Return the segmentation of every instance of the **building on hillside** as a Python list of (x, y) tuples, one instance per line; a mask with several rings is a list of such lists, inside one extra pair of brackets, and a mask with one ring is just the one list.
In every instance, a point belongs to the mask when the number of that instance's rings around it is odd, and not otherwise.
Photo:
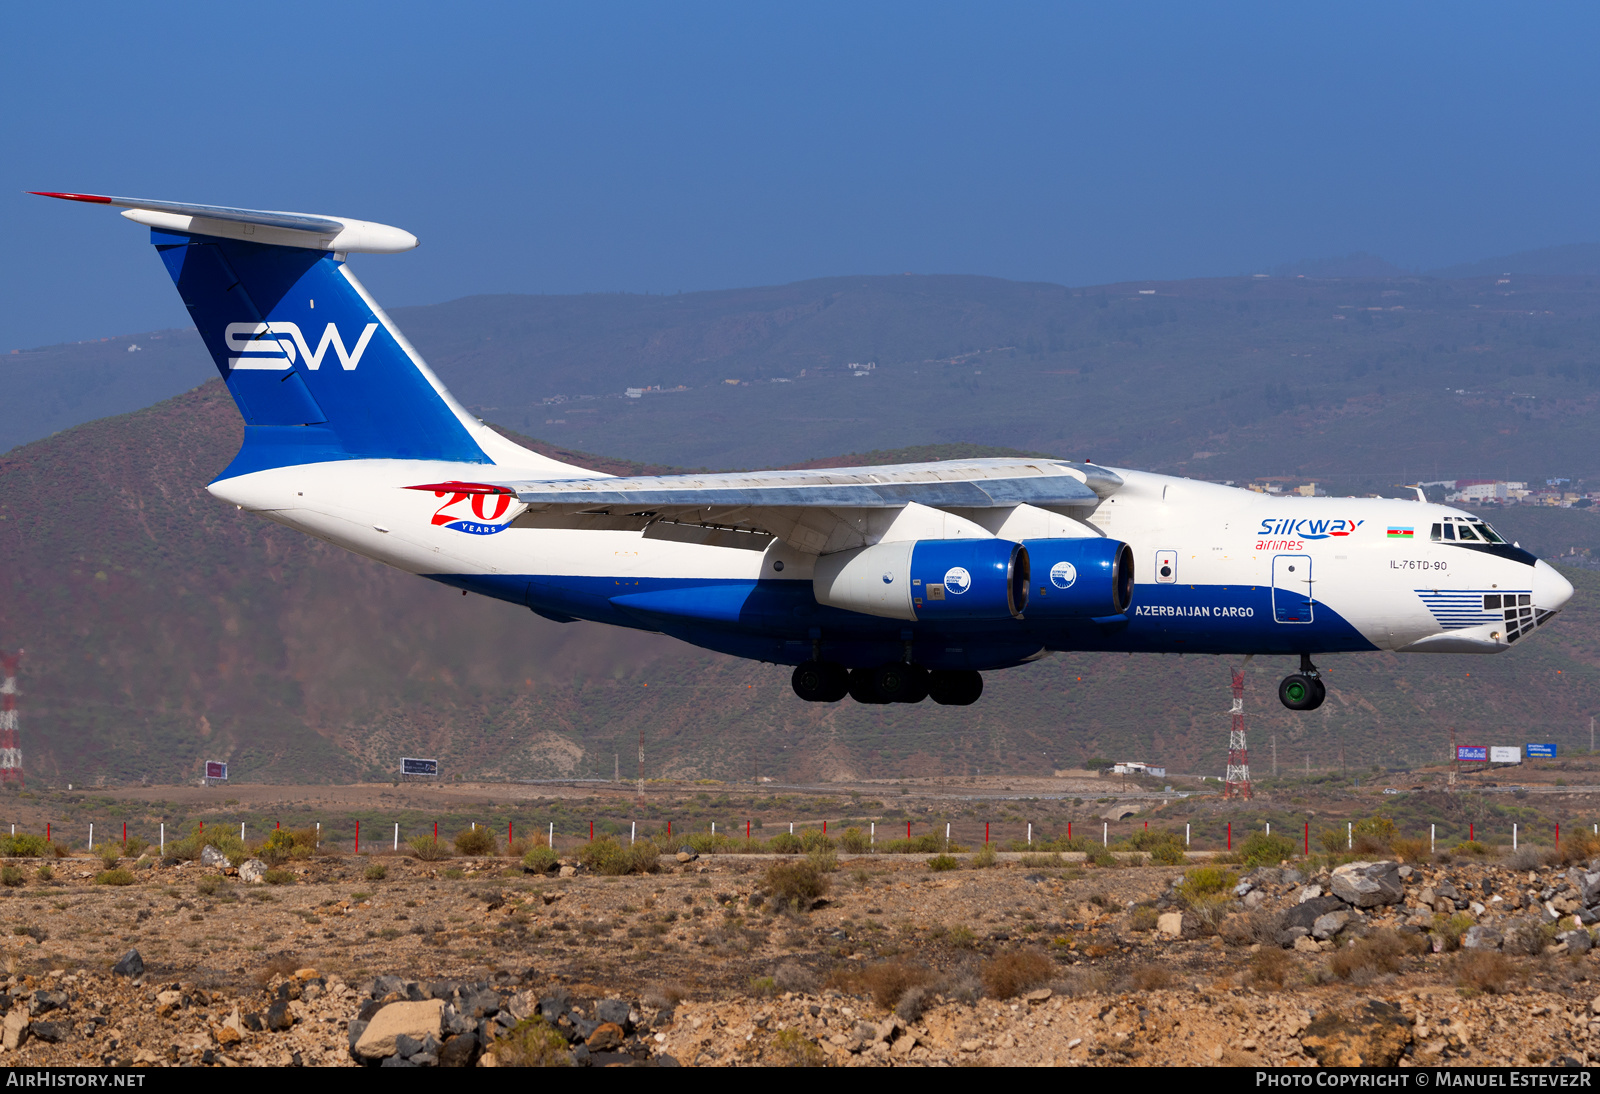
[(1165, 777), (1167, 770), (1163, 767), (1158, 767), (1142, 762), (1120, 762), (1113, 765), (1111, 773), (1121, 775), (1146, 775), (1154, 777)]
[(1453, 492), (1446, 495), (1446, 501), (1474, 504), (1518, 502), (1527, 497), (1529, 493), (1526, 482), (1491, 480), (1457, 479)]

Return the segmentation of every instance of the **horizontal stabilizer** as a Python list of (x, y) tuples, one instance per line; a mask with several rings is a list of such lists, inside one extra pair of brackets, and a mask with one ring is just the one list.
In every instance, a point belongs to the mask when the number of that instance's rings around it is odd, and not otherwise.
[(53, 192), (29, 192), (37, 195), (122, 208), (124, 217), (141, 224), (170, 231), (249, 241), (254, 243), (350, 253), (397, 253), (415, 248), (419, 241), (410, 233), (391, 226), (349, 218), (271, 210), (259, 210), (125, 197)]

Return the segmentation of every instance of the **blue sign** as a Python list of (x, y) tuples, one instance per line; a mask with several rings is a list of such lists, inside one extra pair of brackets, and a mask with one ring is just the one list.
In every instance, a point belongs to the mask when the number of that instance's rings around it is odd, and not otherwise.
[(402, 758), (402, 774), (409, 776), (437, 776), (439, 772), (437, 759)]
[(1556, 758), (1557, 752), (1557, 746), (1553, 743), (1530, 743), (1526, 746), (1526, 757), (1531, 758)]
[(1488, 746), (1457, 746), (1457, 761), (1489, 762)]

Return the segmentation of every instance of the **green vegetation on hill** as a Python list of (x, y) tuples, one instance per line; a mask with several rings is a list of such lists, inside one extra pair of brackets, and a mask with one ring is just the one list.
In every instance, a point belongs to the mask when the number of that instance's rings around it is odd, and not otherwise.
[[(78, 427), (0, 458), (0, 647), (26, 647), (21, 678), (23, 743), (30, 772), (51, 782), (197, 778), (203, 759), (230, 759), (234, 778), (290, 782), (380, 776), (403, 755), (440, 756), (447, 774), (517, 777), (586, 776), (634, 775), (638, 731), (646, 733), (647, 773), (812, 781), (847, 773), (863, 776), (1050, 771), (1095, 755), (1163, 761), (1175, 771), (1220, 773), (1226, 748), (1229, 662), (1216, 657), (1065, 655), (989, 676), (984, 700), (974, 708), (821, 706), (793, 698), (786, 669), (723, 658), (656, 636), (580, 623), (564, 626), (390, 570), (216, 502), (202, 487), (234, 453), (242, 427), (217, 381), (141, 412)], [(1257, 658), (1247, 669), (1254, 763), (1267, 770), (1275, 743), (1281, 767), (1356, 770), (1441, 757), (1450, 727), (1490, 744), (1542, 740), (1587, 746), (1588, 715), (1599, 706), (1600, 573), (1570, 571), (1579, 595), (1552, 626), (1500, 658), (1370, 655), (1326, 658), (1331, 698), (1319, 712), (1295, 716), (1277, 705), (1274, 690), (1290, 659)], [(1495, 517), (1503, 529), (1540, 553), (1596, 541), (1597, 518), (1585, 512), (1510, 510)], [(955, 447), (865, 453), (872, 462), (1003, 452)], [(654, 470), (584, 457), (601, 470)]]

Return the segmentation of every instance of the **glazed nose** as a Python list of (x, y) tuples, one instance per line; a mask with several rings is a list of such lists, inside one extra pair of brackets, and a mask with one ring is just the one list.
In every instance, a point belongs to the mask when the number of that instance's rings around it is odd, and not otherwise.
[(1532, 599), (1535, 607), (1548, 611), (1556, 611), (1561, 609), (1573, 595), (1574, 588), (1560, 573), (1542, 559), (1535, 564), (1533, 579)]

